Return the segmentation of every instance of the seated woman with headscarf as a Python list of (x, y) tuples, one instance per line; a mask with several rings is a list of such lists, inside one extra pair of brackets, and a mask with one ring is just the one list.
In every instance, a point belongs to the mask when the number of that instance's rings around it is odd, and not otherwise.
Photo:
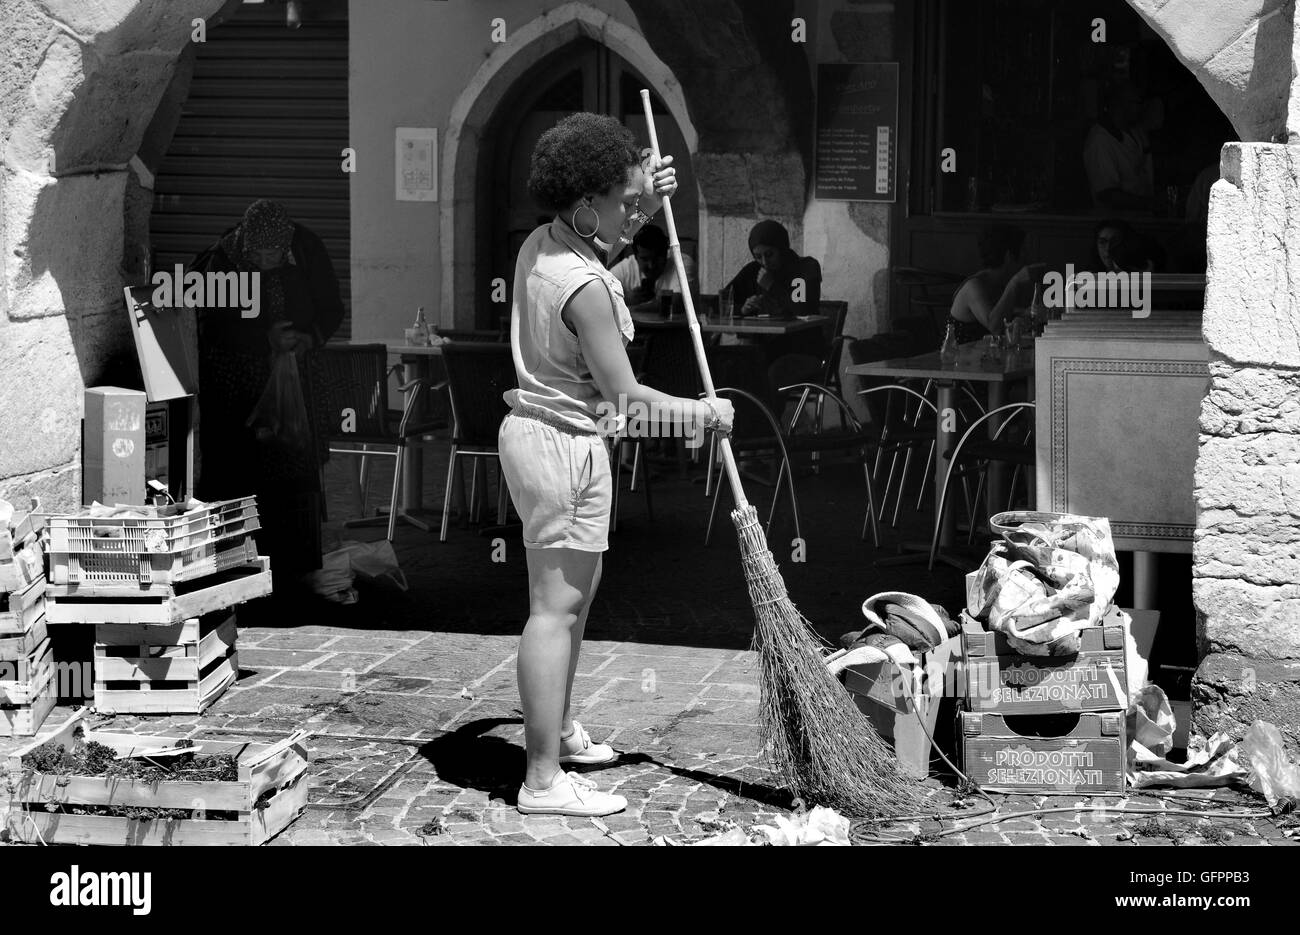
[[(248, 208), (241, 222), (195, 259), (189, 269), (200, 272), (260, 274), (260, 310), (256, 317), (244, 318), (239, 308), (205, 307), (199, 313), (201, 476), (197, 494), (206, 501), (256, 495), (261, 528), (257, 535), (260, 553), (270, 556), (278, 587), (321, 567), (321, 465), (328, 454), (314, 436), (298, 445), (268, 444), (247, 424), (268, 383), (276, 354), (293, 353), (305, 364), (305, 354), (329, 340), (343, 319), (344, 309), (332, 264), (320, 237), (290, 219), (285, 207), (275, 201), (258, 200)], [(299, 367), (309, 424), (313, 426), (305, 365)]]
[(789, 236), (784, 226), (773, 220), (762, 220), (752, 228), (747, 241), (754, 260), (743, 268), (722, 291), (731, 293), (736, 315), (766, 315), (786, 319), (818, 312), (821, 293), (821, 268), (816, 258), (799, 256), (790, 246)]

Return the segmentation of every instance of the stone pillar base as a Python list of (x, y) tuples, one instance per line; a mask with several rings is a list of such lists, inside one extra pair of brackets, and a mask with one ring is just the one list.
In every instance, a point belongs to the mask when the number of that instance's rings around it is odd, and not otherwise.
[(1300, 754), (1300, 660), (1278, 661), (1217, 652), (1205, 657), (1197, 669), (1192, 685), (1193, 715), (1192, 732), (1208, 736), (1221, 730), (1240, 740), (1254, 720), (1268, 721), (1278, 727), (1287, 739), (1289, 751), (1293, 757)]

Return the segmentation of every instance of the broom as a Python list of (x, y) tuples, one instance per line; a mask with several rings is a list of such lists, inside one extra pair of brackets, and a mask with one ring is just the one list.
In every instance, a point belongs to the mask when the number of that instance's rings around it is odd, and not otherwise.
[[(745, 577), (756, 619), (754, 646), (760, 657), (760, 736), (776, 770), (793, 794), (808, 805), (824, 805), (854, 817), (877, 818), (903, 814), (913, 806), (915, 783), (899, 774), (894, 756), (825, 665), (822, 641), (791, 601), (767, 543), (754, 506), (747, 502), (728, 437), (720, 435), (717, 442), (736, 505), (730, 516), (737, 529)], [(693, 345), (707, 396), (716, 395), (686, 275), (669, 198), (663, 200), (671, 253), (680, 285)], [(654, 160), (661, 157), (648, 89), (641, 94)]]

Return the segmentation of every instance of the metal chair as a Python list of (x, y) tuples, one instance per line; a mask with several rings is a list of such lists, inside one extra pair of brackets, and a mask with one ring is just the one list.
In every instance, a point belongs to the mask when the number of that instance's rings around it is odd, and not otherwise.
[[(398, 499), (409, 446), (422, 443), (430, 433), (447, 427), (446, 421), (437, 417), (415, 421), (423, 390), (442, 390), (444, 383), (428, 389), (422, 379), (413, 380), (399, 387), (406, 396), (402, 411), (389, 410), (387, 398), (389, 375), (402, 368), (387, 366), (387, 347), (382, 344), (348, 346), (326, 346), (307, 356), (313, 411), (316, 415), (319, 435), (331, 454), (361, 457), (362, 463), (357, 478), (361, 512), (366, 513), (367, 459), (372, 456), (393, 458), (395, 463), (387, 524), (387, 540), (393, 540), (398, 519), (404, 515), (399, 510)], [(345, 521), (345, 526), (374, 525), (376, 518)], [(360, 449), (338, 445), (362, 445)]]
[(474, 459), (468, 512), (473, 514), (477, 507), (479, 464), (482, 459), (494, 458), (498, 459), (498, 525), (505, 524), (508, 492), (499, 464), (498, 430), (509, 409), (501, 395), (517, 385), (510, 344), (457, 342), (444, 345), (442, 355), (447, 371), (453, 426), (440, 536), (442, 543), (446, 540), (456, 470), (462, 458)]
[(935, 317), (937, 311), (947, 312), (957, 288), (963, 280), (963, 276), (945, 271), (915, 267), (896, 267), (892, 273), (894, 285), (907, 300), (910, 316), (924, 322), (930, 338), (929, 344), (937, 348), (943, 339), (943, 331)]
[[(989, 460), (1003, 460), (1017, 464), (1016, 477), (1021, 466), (1033, 466), (1034, 458), (1030, 443), (1032, 439), (1032, 428), (1027, 432), (1025, 444), (999, 443), (1003, 434), (1012, 423), (1015, 416), (1025, 412), (1033, 412), (1037, 408), (1033, 402), (1017, 402), (1005, 405), (985, 413), (970, 423), (953, 450), (946, 475), (941, 497), (936, 509), (934, 528), (929, 558), (929, 568), (933, 569), (948, 492), (955, 474), (960, 472), (959, 465), (962, 458), (978, 458), (983, 464), (979, 485), (973, 502), (976, 506), (984, 483), (984, 475)], [(974, 432), (987, 421), (1003, 413), (1008, 414), (996, 430), (992, 439), (968, 442)], [(975, 521), (972, 513), (971, 524), (971, 538), (973, 539)], [(1010, 487), (1014, 488), (1015, 480), (1014, 476)]]

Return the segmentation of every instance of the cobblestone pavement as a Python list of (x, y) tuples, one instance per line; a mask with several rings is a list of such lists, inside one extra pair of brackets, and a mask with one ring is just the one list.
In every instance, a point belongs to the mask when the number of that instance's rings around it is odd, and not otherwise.
[[(514, 653), (525, 606), (526, 571), (517, 538), (505, 537), (506, 562), (492, 562), (493, 540), (454, 526), (448, 540), (403, 526), (396, 545), (411, 586), (406, 595), (364, 590), (360, 603), (348, 607), (282, 595), (240, 609), (240, 679), (204, 716), (94, 717), (94, 725), (146, 733), (260, 740), (309, 729), (313, 784), (308, 811), (271, 845), (354, 844), (491, 845), (540, 844), (642, 845), (661, 837), (688, 842), (736, 825), (746, 830), (791, 810), (758, 754), (756, 658), (748, 647), (752, 617), (729, 528), (707, 550), (702, 543), (708, 508), (700, 487), (661, 465), (651, 524), (639, 493), (626, 498), (623, 525), (613, 540), (574, 689), (575, 715), (598, 740), (608, 740), (623, 754), (615, 764), (591, 773), (601, 786), (628, 797), (629, 810), (602, 821), (519, 815), (512, 805), (523, 771), (522, 724), (514, 679)], [(1195, 816), (1155, 820), (1134, 810), (1165, 807), (1258, 809), (1258, 802), (1232, 792), (1169, 802), (1151, 795), (1102, 800), (1056, 796), (1046, 807), (1086, 806), (1083, 810), (983, 825), (940, 837), (989, 807), (982, 799), (955, 796), (952, 785), (933, 778), (927, 788), (926, 819), (854, 832), (938, 844), (1150, 845), (1176, 843), (1289, 844), (1277, 822), (1249, 819), (1199, 824)], [(861, 599), (881, 589), (912, 590), (955, 609), (961, 603), (961, 575), (915, 566), (878, 571), (870, 563), (875, 551), (860, 540), (861, 474), (827, 467), (820, 477), (801, 477), (801, 517), (810, 560), (781, 564), (799, 606), (827, 638), (857, 627)], [(351, 508), (342, 474), (331, 465), (332, 538)], [(1040, 800), (995, 795), (1003, 814), (1036, 807)], [(769, 538), (777, 555), (793, 533), (778, 523)], [(46, 724), (55, 725), (68, 711), (60, 707)], [(440, 477), (437, 461), (425, 476)]]

